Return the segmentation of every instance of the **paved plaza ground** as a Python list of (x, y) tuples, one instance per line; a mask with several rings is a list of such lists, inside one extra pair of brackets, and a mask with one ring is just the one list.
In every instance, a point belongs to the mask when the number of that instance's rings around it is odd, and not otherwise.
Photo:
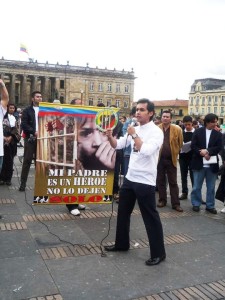
[[(225, 299), (225, 214), (220, 213), (213, 215), (205, 212), (205, 206), (201, 207), (200, 213), (196, 213), (191, 210), (190, 199), (182, 201), (183, 213), (179, 213), (171, 209), (170, 203), (159, 211), (163, 225), (167, 256), (166, 260), (159, 265), (151, 267), (145, 265), (145, 260), (149, 258), (149, 249), (145, 230), (138, 206), (134, 210), (131, 223), (131, 249), (126, 253), (102, 253), (100, 244), (107, 245), (114, 243), (117, 208), (117, 204), (88, 205), (87, 209), (78, 218), (69, 214), (65, 206), (32, 206), (34, 179), (34, 166), (30, 172), (26, 192), (19, 192), (19, 177), (22, 165), (16, 156), (12, 186), (0, 186), (0, 213), (2, 217), (0, 221), (0, 300), (28, 299), (48, 300), (53, 299), (76, 300), (85, 299), (89, 300), (110, 299), (166, 300), (181, 299)], [(223, 206), (222, 202), (216, 201), (216, 207), (219, 211)]]

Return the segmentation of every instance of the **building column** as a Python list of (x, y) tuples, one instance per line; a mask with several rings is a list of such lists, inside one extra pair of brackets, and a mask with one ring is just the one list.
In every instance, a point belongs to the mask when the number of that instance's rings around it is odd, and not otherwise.
[(15, 102), (15, 79), (16, 75), (15, 74), (11, 74), (10, 86), (9, 95), (10, 102), (16, 103)]
[(27, 84), (27, 76), (25, 75), (21, 75), (20, 93), (20, 96), (19, 103), (28, 104), (29, 102), (29, 98), (27, 94), (27, 88), (26, 90)]
[(32, 76), (31, 79), (31, 93), (37, 89), (37, 76)]
[(48, 102), (50, 97), (49, 88), (49, 78), (47, 77), (41, 77), (41, 91), (42, 97), (44, 102)]

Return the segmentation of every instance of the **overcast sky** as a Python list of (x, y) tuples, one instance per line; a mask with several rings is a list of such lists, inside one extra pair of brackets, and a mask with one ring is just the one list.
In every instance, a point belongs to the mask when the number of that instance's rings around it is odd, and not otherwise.
[(195, 79), (209, 77), (225, 79), (225, 41), (224, 37), (225, 27), (225, 0), (72, 0), (41, 0), (37, 1), (25, 0), (8, 0), (1, 3), (1, 14), (0, 57), (7, 59), (27, 60), (27, 54), (20, 52), (20, 43), (24, 43), (28, 49), (30, 57), (40, 62), (66, 64), (68, 60), (72, 66), (86, 66), (87, 61), (90, 67), (104, 68), (130, 71), (132, 67), (136, 75), (134, 100), (144, 97), (154, 100), (188, 99), (190, 88)]

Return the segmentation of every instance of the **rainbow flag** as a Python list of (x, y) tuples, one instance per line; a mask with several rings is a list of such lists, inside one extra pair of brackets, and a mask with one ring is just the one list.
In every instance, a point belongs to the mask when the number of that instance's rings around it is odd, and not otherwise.
[(28, 54), (28, 49), (27, 48), (24, 44), (20, 44), (20, 51), (24, 52)]

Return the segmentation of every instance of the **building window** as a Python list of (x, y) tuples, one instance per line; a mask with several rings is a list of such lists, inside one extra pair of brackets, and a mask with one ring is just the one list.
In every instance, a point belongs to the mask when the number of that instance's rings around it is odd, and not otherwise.
[(60, 100), (59, 98), (61, 104), (65, 103), (64, 102), (64, 96), (60, 96)]
[(209, 106), (208, 108), (208, 113), (210, 113), (210, 109), (211, 110)]
[(101, 83), (99, 83), (98, 87), (98, 91), (101, 91), (99, 92), (103, 91), (103, 84)]
[(225, 96), (222, 96), (221, 103), (222, 104), (224, 105), (225, 103)]
[(110, 107), (112, 103), (112, 100), (111, 99), (107, 99), (107, 107)]
[(193, 105), (193, 97), (191, 97), (190, 101), (190, 105)]
[(218, 108), (216, 107), (214, 107), (214, 114), (217, 114)]
[(205, 108), (202, 108), (202, 115), (206, 114), (205, 113)]
[(218, 96), (215, 96), (214, 100), (214, 104), (217, 105), (218, 105)]
[(116, 84), (116, 93), (120, 93), (120, 84)]
[(100, 104), (98, 103), (103, 103), (103, 99), (102, 98), (98, 98), (97, 103)]
[(205, 105), (205, 97), (202, 97), (202, 105)]
[(64, 89), (64, 80), (60, 80), (60, 89)]
[(124, 100), (124, 108), (128, 108), (128, 100)]
[(120, 107), (120, 100), (118, 99), (116, 99), (116, 107)]
[(129, 91), (129, 85), (125, 85), (125, 93), (128, 93)]
[(197, 96), (196, 101), (196, 105), (199, 105), (199, 96)]
[(89, 106), (93, 106), (94, 104), (93, 98), (89, 98)]
[(225, 113), (224, 112), (224, 107), (221, 107), (221, 114)]
[(211, 96), (208, 96), (208, 105), (211, 105)]
[(90, 91), (93, 91), (94, 89), (94, 82), (90, 82)]
[[(190, 115), (193, 115), (193, 108), (190, 108)], [(161, 111), (161, 113), (162, 113), (162, 112)]]
[(108, 85), (108, 92), (112, 92), (112, 84), (110, 82)]

